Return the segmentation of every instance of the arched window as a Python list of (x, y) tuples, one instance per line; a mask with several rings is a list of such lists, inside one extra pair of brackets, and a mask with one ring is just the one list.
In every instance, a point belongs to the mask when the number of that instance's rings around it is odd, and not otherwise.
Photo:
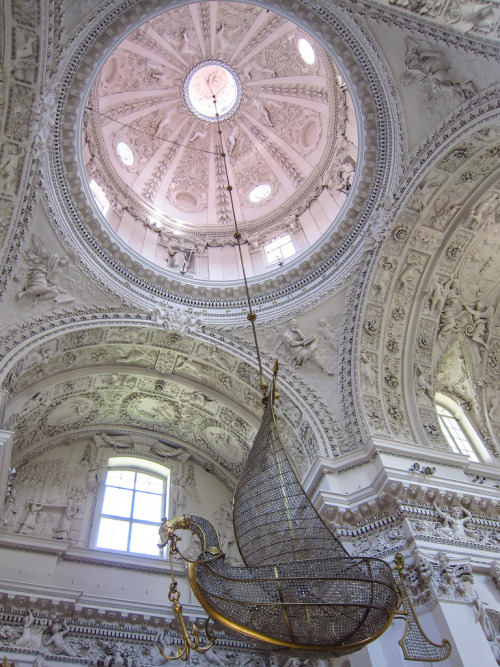
[(480, 438), (461, 407), (455, 401), (448, 397), (441, 394), (436, 394), (436, 408), (441, 429), (453, 451), (468, 456), (471, 461), (476, 462), (486, 462), (491, 459)]
[(114, 457), (109, 460), (96, 535), (96, 547), (144, 555), (161, 556), (162, 552), (158, 548), (158, 530), (162, 517), (167, 515), (168, 489), (168, 469), (156, 463), (130, 457)]

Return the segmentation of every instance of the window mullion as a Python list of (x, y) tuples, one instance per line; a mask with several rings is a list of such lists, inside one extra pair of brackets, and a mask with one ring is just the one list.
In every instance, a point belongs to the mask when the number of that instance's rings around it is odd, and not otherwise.
[(137, 474), (135, 472), (134, 481), (134, 485), (132, 497), (131, 509), (130, 513), (129, 530), (127, 547), (127, 551), (130, 551), (130, 545), (131, 539), (132, 527), (134, 512), (136, 494)]

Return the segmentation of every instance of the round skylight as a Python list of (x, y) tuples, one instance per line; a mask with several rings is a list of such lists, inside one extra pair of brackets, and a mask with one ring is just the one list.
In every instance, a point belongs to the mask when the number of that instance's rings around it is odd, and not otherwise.
[(131, 166), (134, 162), (134, 155), (129, 145), (122, 141), (120, 141), (116, 147), (116, 151), (122, 162), (127, 166)]
[(269, 184), (260, 184), (251, 190), (249, 197), (250, 201), (254, 203), (258, 203), (263, 200), (267, 198), (271, 193), (272, 189)]
[(316, 57), (315, 52), (311, 44), (304, 38), (300, 38), (297, 44), (299, 52), (304, 62), (308, 65), (314, 64)]
[[(241, 95), (241, 85), (234, 70), (222, 62), (210, 60), (200, 63), (188, 73), (184, 83), (184, 95), (187, 105), (196, 116), (204, 120), (215, 122), (217, 112), (221, 120), (230, 116), (237, 110)], [(214, 105), (214, 95), (216, 103)]]

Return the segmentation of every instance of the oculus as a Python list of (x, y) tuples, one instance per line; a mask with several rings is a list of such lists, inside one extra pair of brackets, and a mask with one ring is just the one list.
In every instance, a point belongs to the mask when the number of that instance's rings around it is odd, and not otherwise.
[[(184, 98), (188, 107), (195, 116), (208, 122), (217, 122), (216, 114), (219, 113), (219, 120), (224, 120), (232, 116), (236, 111), (241, 100), (242, 87), (236, 72), (228, 65), (216, 60), (209, 60), (200, 63), (189, 72), (184, 82), (183, 89)], [(213, 103), (215, 95), (217, 104)]]

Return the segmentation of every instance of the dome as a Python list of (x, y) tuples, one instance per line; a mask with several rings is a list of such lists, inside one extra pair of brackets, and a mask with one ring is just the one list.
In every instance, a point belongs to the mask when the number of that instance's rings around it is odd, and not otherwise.
[[(244, 239), (245, 271), (255, 277), (297, 260), (331, 229), (354, 189), (358, 149), (358, 132), (352, 100), (340, 71), (325, 49), (299, 26), (276, 13), (249, 4), (220, 2), (210, 4), (194, 3), (160, 13), (133, 30), (111, 52), (97, 74), (88, 97), (82, 131), (82, 154), (89, 196), (100, 219), (118, 241), (148, 261), (159, 273), (180, 274), (196, 281), (233, 281), (242, 278), (234, 235), (234, 216)], [(311, 201), (321, 198), (321, 205), (311, 210)], [(232, 185), (232, 203), (227, 186)]]

